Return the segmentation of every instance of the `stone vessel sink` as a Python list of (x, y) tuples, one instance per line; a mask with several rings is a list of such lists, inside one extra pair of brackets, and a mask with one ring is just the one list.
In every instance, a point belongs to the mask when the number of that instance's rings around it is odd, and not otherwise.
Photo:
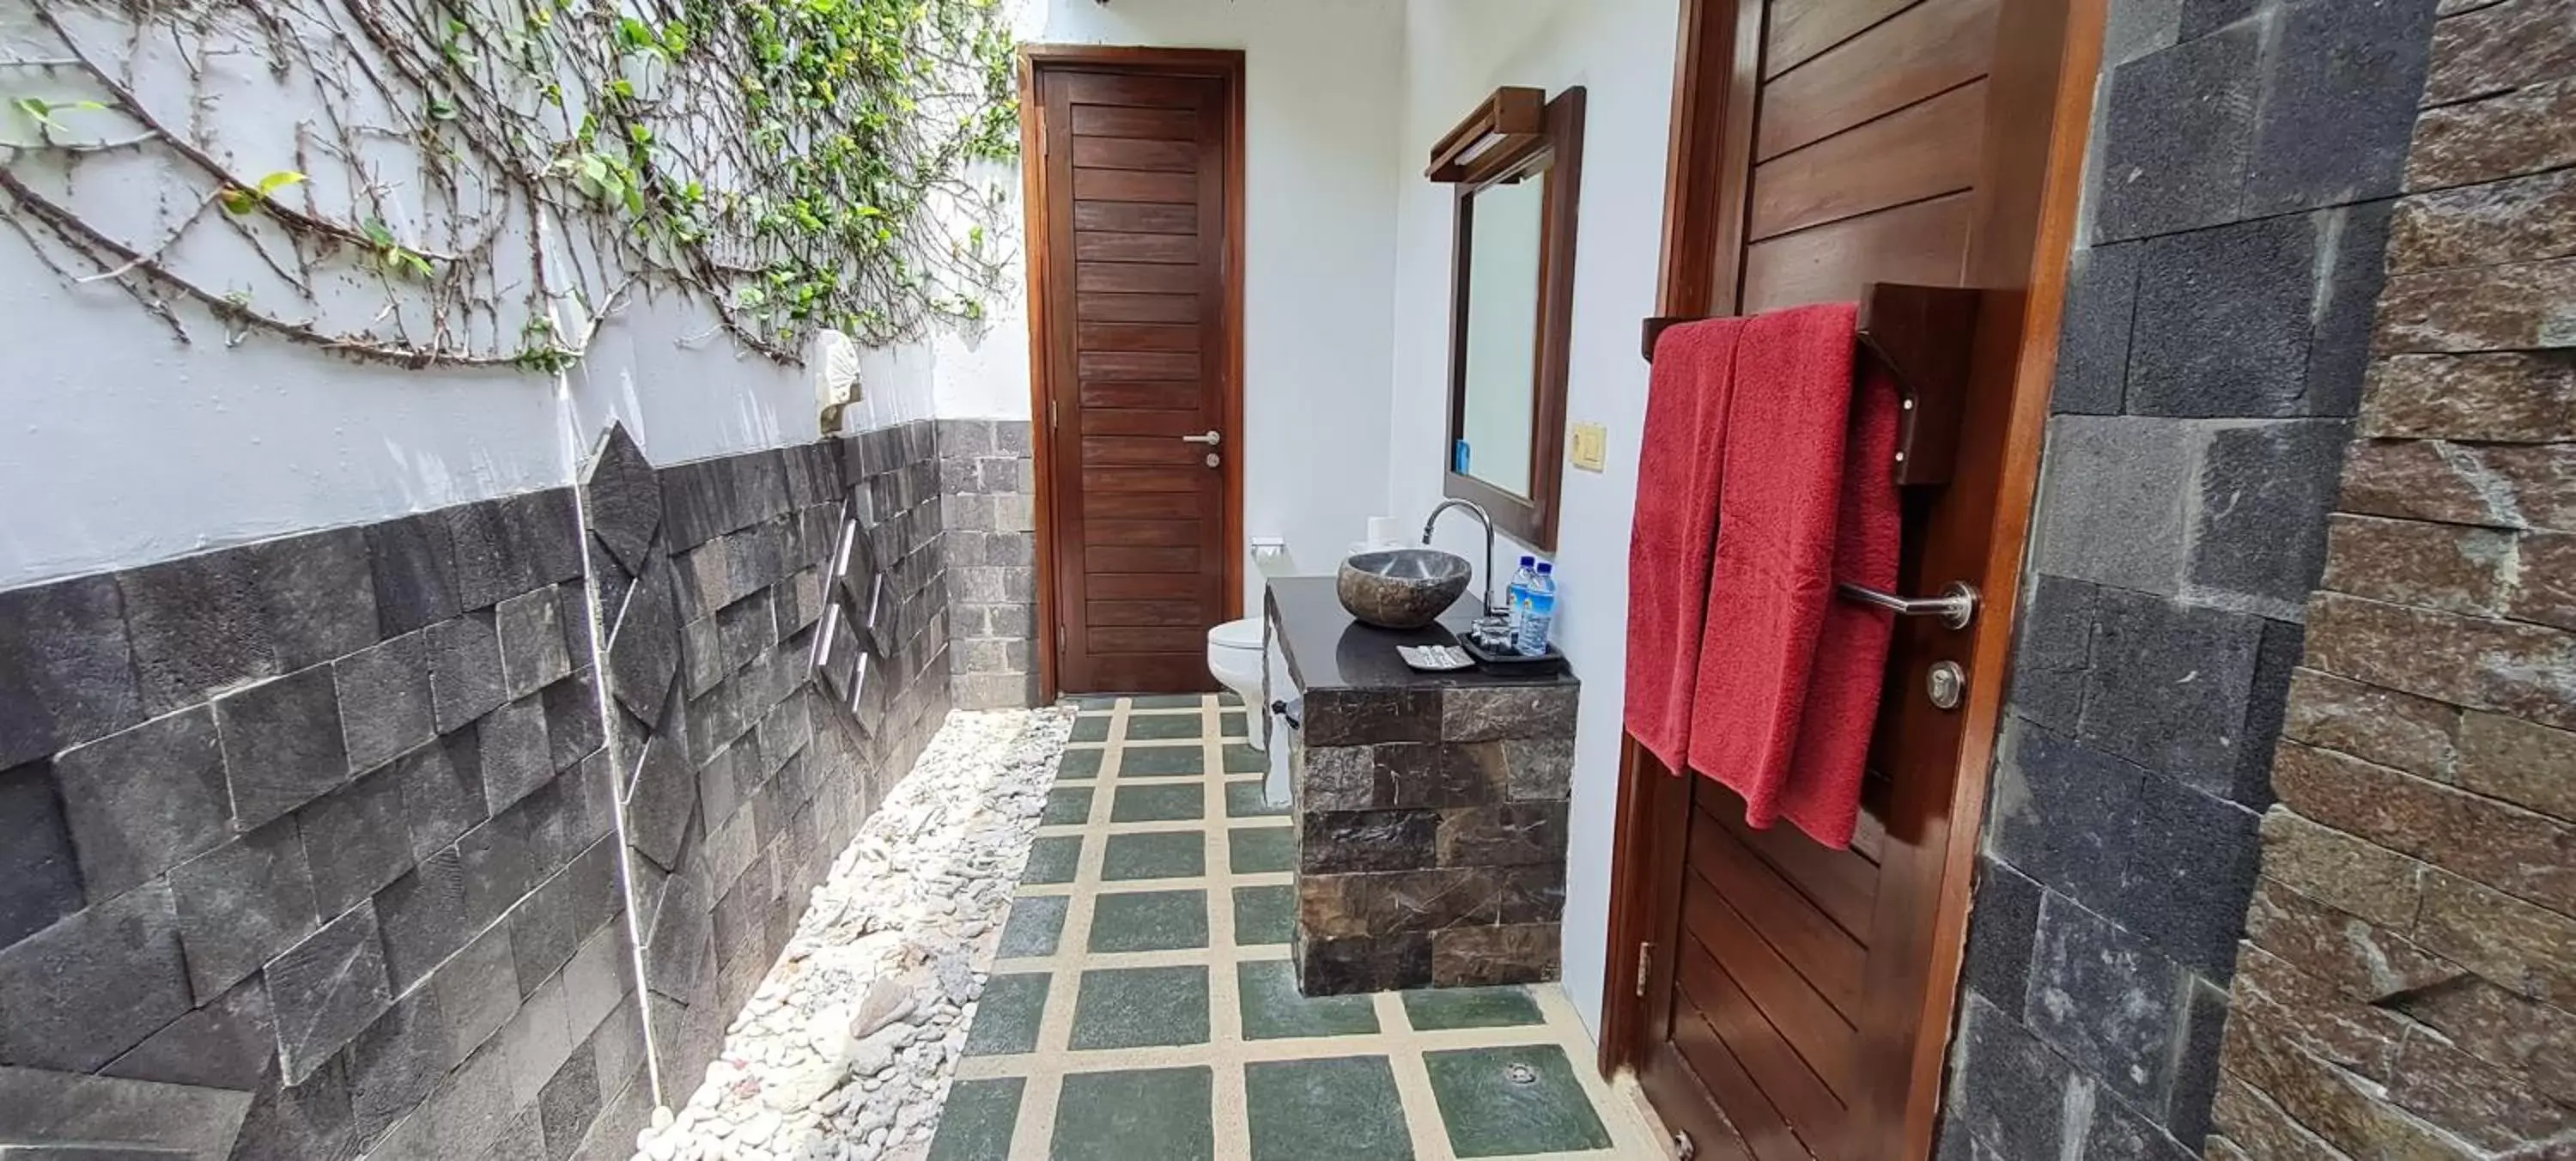
[(1415, 629), (1431, 624), (1464, 593), (1473, 572), (1467, 559), (1427, 546), (1356, 553), (1342, 561), (1337, 575), (1337, 594), (1343, 607), (1362, 623), (1390, 629)]

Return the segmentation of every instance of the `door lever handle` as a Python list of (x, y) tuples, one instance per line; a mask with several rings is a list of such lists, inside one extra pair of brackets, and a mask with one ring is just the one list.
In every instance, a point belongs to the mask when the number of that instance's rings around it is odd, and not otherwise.
[(1964, 582), (1952, 582), (1939, 597), (1909, 598), (1846, 582), (1837, 585), (1840, 596), (1876, 607), (1890, 610), (1901, 616), (1937, 616), (1951, 629), (1965, 628), (1973, 619), (1979, 604), (1979, 594), (1974, 587)]
[(1214, 430), (1210, 430), (1202, 434), (1183, 435), (1178, 437), (1181, 441), (1213, 446), (1220, 444), (1222, 437), (1221, 432)]

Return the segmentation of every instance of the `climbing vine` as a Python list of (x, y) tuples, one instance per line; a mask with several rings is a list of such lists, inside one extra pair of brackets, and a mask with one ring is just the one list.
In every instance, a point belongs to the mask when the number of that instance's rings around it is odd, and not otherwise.
[(113, 284), (186, 340), (211, 323), (230, 345), (264, 334), (392, 363), (563, 369), (586, 352), (601, 324), (638, 299), (676, 291), (712, 308), (715, 326), (761, 354), (794, 362), (813, 328), (832, 326), (874, 346), (917, 336), (934, 319), (978, 320), (1006, 260), (992, 232), (1016, 138), (1008, 15), (997, 0), (25, 0), (0, 24), (0, 215), (67, 282)]

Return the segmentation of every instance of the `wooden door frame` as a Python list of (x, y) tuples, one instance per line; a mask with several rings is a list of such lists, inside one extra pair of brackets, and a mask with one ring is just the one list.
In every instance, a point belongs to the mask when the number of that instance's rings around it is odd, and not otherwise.
[[(1987, 312), (2018, 314), (2022, 339), (2008, 357), (2015, 383), (2002, 440), (2002, 469), (1985, 568), (1987, 583), (1971, 646), (1972, 683), (1962, 710), (1962, 741), (1941, 857), (1940, 893), (1931, 940), (1932, 961), (1917, 1023), (1903, 1117), (1905, 1157), (1928, 1158), (1934, 1144), (1995, 744), (1999, 732), (2060, 326), (2108, 0), (2004, 0), (1992, 76), (1997, 102), (2024, 101), (2049, 112), (2045, 139), (1989, 145), (1988, 167), (2035, 166), (2040, 179), (2005, 181), (1999, 213), (2036, 214), (2026, 293), (1989, 295)], [(1748, 170), (1759, 79), (1755, 55), (1739, 49), (1762, 39), (1764, 5), (1743, 0), (1683, 0), (1671, 121), (1657, 315), (1692, 319), (1732, 313), (1738, 306), (1747, 188), (1725, 176)], [(1622, 732), (1598, 1065), (1604, 1076), (1638, 1065), (1647, 1046), (1644, 996), (1668, 992), (1675, 953), (1654, 957), (1651, 980), (1639, 981), (1637, 945), (1653, 939), (1661, 916), (1677, 903), (1653, 873), (1689, 805), (1672, 809), (1669, 793), (1683, 780), (1646, 772), (1636, 740)]]
[(1031, 43), (1021, 46), (1017, 55), (1029, 333), (1031, 349), (1031, 420), (1036, 522), (1036, 651), (1041, 705), (1059, 697), (1061, 623), (1056, 586), (1055, 491), (1051, 470), (1055, 439), (1049, 411), (1053, 313), (1047, 240), (1051, 226), (1044, 119), (1036, 81), (1040, 69), (1087, 69), (1141, 75), (1217, 78), (1224, 85), (1228, 144), (1224, 175), (1228, 193), (1224, 231), (1224, 364), (1229, 379), (1219, 392), (1225, 565), (1225, 607), (1227, 619), (1242, 617), (1245, 556), (1243, 463), (1245, 188), (1245, 55), (1243, 50)]

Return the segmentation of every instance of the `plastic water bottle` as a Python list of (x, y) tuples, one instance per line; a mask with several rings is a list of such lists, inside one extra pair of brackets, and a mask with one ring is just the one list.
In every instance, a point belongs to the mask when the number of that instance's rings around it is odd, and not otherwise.
[(1524, 595), (1525, 609), (1516, 632), (1517, 651), (1523, 656), (1540, 656), (1547, 652), (1556, 602), (1557, 588), (1552, 572), (1552, 563), (1542, 562), (1537, 564), (1534, 576)]
[(1519, 560), (1518, 570), (1512, 578), (1507, 589), (1506, 612), (1515, 650), (1525, 610), (1525, 600), (1529, 586), (1535, 575), (1535, 557), (1531, 555), (1522, 555)]

